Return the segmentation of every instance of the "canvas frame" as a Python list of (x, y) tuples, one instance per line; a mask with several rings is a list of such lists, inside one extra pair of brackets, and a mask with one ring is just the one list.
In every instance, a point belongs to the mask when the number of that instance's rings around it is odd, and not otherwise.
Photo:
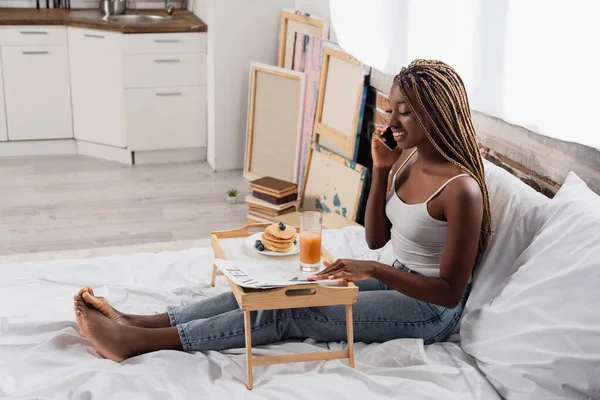
[[(288, 70), (265, 64), (255, 62), (250, 65), (250, 83), (248, 103), (248, 111), (246, 133), (245, 160), (244, 161), (244, 177), (251, 180), (262, 178), (267, 175), (259, 173), (252, 169), (253, 149), (255, 142), (255, 135), (274, 135), (281, 132), (255, 132), (256, 112), (257, 76), (261, 73), (270, 74), (288, 79), (291, 79), (298, 82), (298, 106), (295, 113), (296, 117), (296, 122), (294, 125), (294, 137), (292, 141), (294, 147), (292, 168), (291, 166), (293, 182), (296, 182), (298, 172), (296, 167), (298, 163), (300, 140), (304, 104), (305, 88), (305, 80), (304, 73)], [(280, 157), (279, 152), (273, 151), (273, 157)]]
[[(293, 52), (293, 48), (288, 48), (287, 43), (289, 39), (289, 35), (295, 36), (295, 31), (288, 32), (289, 21), (293, 21), (305, 25), (320, 28), (322, 33), (318, 37), (325, 40), (328, 36), (329, 27), (327, 22), (315, 16), (300, 15), (295, 13), (297, 12), (288, 8), (281, 11), (280, 20), (277, 66), (284, 69), (285, 64), (286, 54)], [(308, 34), (307, 32), (299, 32), (301, 33)]]
[[(359, 176), (359, 182), (353, 209), (350, 212), (345, 218), (355, 222), (357, 222), (362, 205), (366, 194), (365, 190), (366, 190), (369, 178), (369, 169), (353, 161), (327, 149), (327, 148), (317, 144), (313, 144), (307, 161), (307, 166), (304, 180), (305, 184), (302, 191), (301, 200), (301, 209), (306, 211), (306, 206), (305, 202), (306, 196), (306, 189), (308, 185), (308, 180), (311, 173), (312, 163), (314, 153), (319, 153), (335, 163), (339, 164), (357, 172)], [(318, 171), (321, 173), (325, 174), (325, 171)], [(338, 185), (344, 183), (338, 181)]]
[(346, 135), (327, 124), (323, 119), (324, 110), (330, 63), (333, 58), (359, 66), (362, 71), (365, 71), (365, 65), (350, 55), (339, 49), (329, 46), (323, 46), (321, 61), (321, 75), (319, 81), (319, 86), (313, 133), (313, 143), (321, 144), (321, 138), (325, 137), (330, 141), (337, 145), (342, 149), (335, 152), (349, 159), (354, 160), (357, 154), (358, 138), (360, 129), (359, 125), (362, 119), (365, 89), (365, 74), (362, 75), (362, 79), (356, 82), (355, 97), (353, 100), (354, 107), (351, 124), (354, 130), (350, 135)]

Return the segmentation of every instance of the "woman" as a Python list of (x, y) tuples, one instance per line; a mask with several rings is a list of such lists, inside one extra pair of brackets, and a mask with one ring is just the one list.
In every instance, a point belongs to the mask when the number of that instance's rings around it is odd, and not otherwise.
[[(448, 338), (458, 322), (468, 295), (470, 278), (479, 252), (484, 251), (490, 229), (490, 214), (482, 161), (479, 152), (465, 89), (461, 79), (451, 67), (439, 61), (416, 60), (397, 75), (389, 94), (389, 123), (398, 146), (393, 152), (384, 147), (379, 127), (372, 141), (373, 177), (366, 213), (366, 237), (370, 248), (380, 248), (391, 240), (397, 261), (391, 266), (372, 261), (356, 260), (338, 260), (312, 279), (343, 279), (355, 281), (360, 291), (354, 310), (354, 331), (356, 342), (382, 342), (399, 338), (421, 338), (428, 344)], [(74, 297), (77, 323), (102, 356), (117, 361), (143, 353), (165, 349), (192, 351), (244, 347), (243, 315), (230, 292), (179, 308), (170, 308), (167, 313), (149, 316), (125, 315), (112, 308), (105, 299), (94, 296), (92, 289), (86, 286)], [(251, 321), (253, 345), (262, 345), (292, 338), (312, 338), (322, 341), (341, 341), (346, 339), (345, 306), (331, 306), (254, 312)]]

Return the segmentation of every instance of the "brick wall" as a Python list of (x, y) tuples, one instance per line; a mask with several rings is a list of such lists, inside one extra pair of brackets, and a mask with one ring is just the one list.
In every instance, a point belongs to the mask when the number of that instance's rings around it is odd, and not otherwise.
[[(370, 152), (370, 141), (372, 132), (375, 130), (375, 124), (387, 125), (387, 115), (385, 111), (388, 107), (387, 93), (379, 90), (375, 87), (371, 86), (369, 89), (366, 101), (360, 144), (358, 162), (370, 168), (372, 167), (372, 162)], [(534, 189), (548, 197), (552, 198), (560, 186), (550, 178), (541, 175), (521, 164), (483, 145), (480, 145), (481, 153), (484, 158), (496, 165), (506, 170)]]
[(550, 179), (539, 174), (529, 169), (523, 165), (487, 147), (480, 144), (481, 153), (484, 158), (496, 165), (506, 170), (517, 177), (526, 184), (550, 198), (552, 198), (560, 187), (560, 185)]

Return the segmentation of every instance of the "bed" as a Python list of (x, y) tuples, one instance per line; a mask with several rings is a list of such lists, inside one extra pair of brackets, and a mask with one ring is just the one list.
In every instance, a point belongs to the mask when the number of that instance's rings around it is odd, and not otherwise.
[[(247, 391), (244, 349), (188, 353), (173, 351), (161, 351), (132, 358), (120, 364), (101, 358), (77, 329), (72, 308), (74, 293), (85, 284), (93, 286), (97, 295), (107, 297), (116, 308), (127, 313), (143, 314), (164, 312), (168, 305), (183, 305), (229, 290), (222, 277), (214, 288), (209, 287), (212, 253), (210, 248), (195, 248), (170, 252), (122, 254), (96, 258), (0, 264), (0, 396), (18, 399), (183, 399), (190, 398), (307, 399), (365, 398), (448, 399), (600, 399), (600, 298), (600, 241), (600, 197), (572, 172), (553, 199), (548, 199), (501, 168), (486, 161), (486, 181), (491, 200), (492, 226), (494, 233), (474, 275), (472, 288), (459, 328), (450, 342), (424, 346), (422, 340), (396, 340), (380, 344), (355, 343), (356, 369), (351, 369), (344, 360), (267, 366), (254, 368), (255, 390)], [(368, 250), (361, 226), (328, 231), (323, 242), (334, 257), (369, 259), (390, 263), (393, 259), (389, 245), (378, 251)], [(289, 341), (253, 349), (259, 355), (342, 349), (347, 344), (306, 341)]]
[[(155, 313), (164, 311), (167, 305), (182, 305), (229, 290), (224, 278), (219, 278), (215, 289), (209, 286), (212, 252), (208, 247), (189, 250), (154, 254), (142, 253), (81, 260), (50, 261), (0, 265), (0, 396), (19, 398), (123, 399), (252, 398), (306, 399), (311, 398), (352, 398), (365, 397), (386, 399), (397, 396), (419, 399), (499, 399), (497, 393), (475, 365), (474, 360), (462, 351), (457, 342), (424, 346), (422, 340), (398, 340), (385, 343), (368, 345), (356, 343), (356, 369), (350, 369), (345, 361), (317, 362), (259, 367), (255, 368), (255, 389), (251, 392), (245, 388), (245, 358), (243, 348), (228, 351), (187, 353), (172, 351), (162, 351), (132, 358), (120, 364), (101, 358), (87, 340), (79, 333), (72, 310), (72, 296), (82, 285), (93, 284), (97, 294), (109, 298), (115, 307), (129, 313)], [(286, 352), (306, 352), (341, 348), (345, 343), (318, 343), (306, 339), (257, 348), (255, 352), (265, 355)], [(333, 249), (339, 249), (336, 236), (340, 232), (331, 232), (328, 239)]]

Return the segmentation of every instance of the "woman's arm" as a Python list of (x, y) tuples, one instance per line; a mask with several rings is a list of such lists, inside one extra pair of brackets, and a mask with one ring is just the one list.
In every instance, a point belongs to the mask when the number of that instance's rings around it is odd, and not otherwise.
[(481, 192), (476, 182), (471, 179), (459, 179), (447, 187), (444, 191), (445, 202), (444, 211), (448, 223), (447, 240), (441, 261), (439, 277), (429, 277), (405, 272), (396, 268), (373, 261), (351, 260), (339, 260), (319, 274), (316, 278), (359, 280), (372, 277), (380, 281), (388, 286), (413, 298), (427, 302), (453, 308), (460, 302), (476, 259), (483, 212), (483, 202)]
[(374, 168), (370, 190), (365, 213), (365, 228), (366, 240), (370, 249), (378, 249), (384, 246), (390, 239), (390, 232), (391, 224), (385, 213), (385, 207), (388, 190), (388, 179), (391, 169), (383, 167)]
[(394, 151), (390, 151), (382, 142), (381, 135), (384, 131), (384, 127), (378, 126), (376, 132), (373, 133), (372, 146), (373, 171), (370, 190), (365, 213), (365, 233), (368, 246), (372, 249), (378, 249), (382, 247), (389, 241), (391, 224), (385, 213), (386, 200), (390, 185), (390, 171), (396, 166), (399, 159), (401, 158), (402, 150), (397, 147)]

